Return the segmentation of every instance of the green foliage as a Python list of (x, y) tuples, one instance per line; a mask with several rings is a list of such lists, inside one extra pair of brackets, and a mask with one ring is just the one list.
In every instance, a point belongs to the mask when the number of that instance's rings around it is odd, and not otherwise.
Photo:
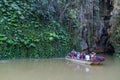
[(115, 31), (115, 33), (113, 33), (112, 38), (114, 35), (114, 38), (110, 40), (115, 40), (113, 41), (116, 51), (117, 55), (120, 54), (120, 27), (117, 27)]
[(114, 29), (112, 36), (111, 34), (111, 40), (114, 46), (116, 53), (115, 57), (116, 56), (120, 58), (120, 27), (118, 27), (120, 26), (116, 27), (115, 31)]
[[(57, 6), (61, 6), (61, 5), (65, 6), (65, 3), (61, 2), (57, 3), (59, 5), (52, 4), (52, 0), (50, 3), (49, 0), (30, 0), (26, 2), (27, 1), (19, 0), (1, 0), (0, 3), (0, 59), (22, 58), (43, 58), (58, 57), (62, 57), (66, 55), (66, 53), (70, 51), (71, 47), (71, 37), (68, 33), (67, 30), (69, 26), (65, 24), (67, 22), (60, 23), (59, 20), (59, 14), (60, 16), (59, 7)], [(74, 19), (75, 17), (74, 10), (71, 10), (70, 17), (71, 15)], [(68, 18), (69, 18), (69, 16), (65, 17)]]

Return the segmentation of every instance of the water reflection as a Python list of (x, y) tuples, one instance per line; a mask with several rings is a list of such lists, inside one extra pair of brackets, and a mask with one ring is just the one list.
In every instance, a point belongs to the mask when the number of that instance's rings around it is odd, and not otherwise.
[(70, 62), (68, 60), (67, 65), (68, 63), (68, 67), (70, 67), (74, 69), (74, 71), (86, 72), (86, 73), (90, 72), (90, 68), (91, 66), (90, 65), (82, 64), (81, 64)]

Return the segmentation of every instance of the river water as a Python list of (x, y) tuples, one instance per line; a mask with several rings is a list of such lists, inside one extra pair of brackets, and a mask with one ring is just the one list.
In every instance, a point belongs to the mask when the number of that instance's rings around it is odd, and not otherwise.
[(0, 61), (0, 80), (120, 80), (120, 60), (111, 57), (107, 57), (107, 58), (103, 65), (93, 66), (90, 65), (80, 64), (69, 62), (64, 59), (31, 59), (13, 60), (6, 60)]

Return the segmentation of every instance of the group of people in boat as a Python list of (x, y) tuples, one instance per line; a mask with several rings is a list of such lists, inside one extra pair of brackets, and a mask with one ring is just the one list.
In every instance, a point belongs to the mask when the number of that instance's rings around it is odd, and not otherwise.
[(98, 56), (97, 57), (95, 52), (86, 52), (88, 51), (77, 52), (73, 50), (72, 52), (71, 50), (71, 52), (67, 54), (67, 58), (77, 59), (80, 60), (93, 61), (104, 61), (105, 60), (104, 57)]

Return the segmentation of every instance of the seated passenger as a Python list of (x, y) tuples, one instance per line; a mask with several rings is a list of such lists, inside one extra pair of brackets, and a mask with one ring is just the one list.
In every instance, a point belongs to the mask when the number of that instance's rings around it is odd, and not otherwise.
[(89, 61), (90, 59), (90, 55), (88, 54), (85, 55), (85, 60)]
[(70, 54), (71, 54), (71, 58), (73, 58), (73, 59), (77, 57), (77, 52), (74, 50), (72, 50)]
[(96, 54), (97, 53), (94, 52), (90, 53), (91, 60), (94, 61)]
[(85, 51), (83, 51), (82, 53), (81, 51), (79, 58), (84, 60), (85, 58)]
[(77, 59), (80, 59), (80, 52), (77, 52)]

